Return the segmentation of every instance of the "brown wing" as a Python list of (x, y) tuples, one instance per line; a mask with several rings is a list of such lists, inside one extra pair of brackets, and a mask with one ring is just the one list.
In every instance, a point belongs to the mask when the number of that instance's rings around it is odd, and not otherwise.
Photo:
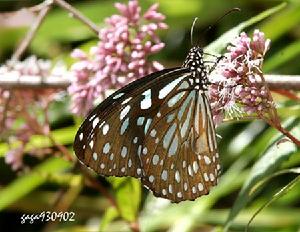
[(187, 78), (188, 70), (181, 68), (169, 69), (154, 73), (138, 80), (124, 87), (105, 100), (90, 113), (79, 129), (75, 137), (74, 148), (75, 153), (81, 162), (90, 167), (98, 173), (102, 175), (125, 176), (142, 177), (142, 166), (138, 155), (145, 139), (145, 133), (150, 124), (150, 118), (157, 114), (158, 109), (160, 108), (163, 101), (157, 98), (159, 90), (167, 86), (176, 87), (183, 79)]
[[(181, 92), (174, 96), (167, 96), (164, 104), (160, 111), (153, 120), (145, 140), (145, 144), (143, 148), (149, 152), (141, 154), (141, 158), (145, 173), (143, 179), (143, 183), (153, 191), (155, 195), (161, 197), (169, 199), (175, 202), (179, 202), (183, 200), (193, 200), (200, 196), (208, 193), (212, 186), (216, 185), (220, 167), (219, 163), (214, 125), (212, 121), (210, 106), (204, 90), (195, 90)], [(190, 85), (188, 81), (184, 81), (182, 85)]]

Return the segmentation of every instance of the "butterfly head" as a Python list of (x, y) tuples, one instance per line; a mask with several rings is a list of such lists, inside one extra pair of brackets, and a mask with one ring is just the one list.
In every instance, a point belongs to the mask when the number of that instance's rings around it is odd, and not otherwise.
[(203, 67), (203, 49), (201, 47), (197, 46), (191, 48), (184, 62), (183, 67), (189, 67), (192, 71), (194, 70), (196, 71), (200, 66), (200, 68)]

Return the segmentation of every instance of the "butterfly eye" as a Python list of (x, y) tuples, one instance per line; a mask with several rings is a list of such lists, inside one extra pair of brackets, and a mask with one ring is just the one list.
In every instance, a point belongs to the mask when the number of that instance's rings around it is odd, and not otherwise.
[(74, 149), (79, 160), (100, 174), (107, 176), (129, 176), (140, 178), (143, 184), (151, 190), (155, 196), (166, 198), (174, 202), (179, 202), (185, 200), (193, 200), (202, 195), (208, 194), (211, 188), (216, 185), (220, 169), (219, 158), (217, 148), (215, 130), (210, 107), (207, 96), (207, 87), (208, 83), (206, 66), (204, 66), (202, 49), (196, 47), (191, 50), (182, 67), (162, 70), (135, 81), (121, 89), (106, 99), (91, 112), (80, 127), (75, 138)]

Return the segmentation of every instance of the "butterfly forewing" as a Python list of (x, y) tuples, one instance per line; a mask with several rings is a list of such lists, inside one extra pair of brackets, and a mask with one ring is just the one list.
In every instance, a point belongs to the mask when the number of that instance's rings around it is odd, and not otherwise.
[(141, 177), (142, 173), (142, 169), (140, 159), (138, 155), (141, 151), (141, 145), (145, 139), (145, 133), (151, 122), (151, 118), (156, 114), (159, 109), (161, 100), (157, 97), (158, 89), (162, 89), (171, 83), (175, 84), (185, 77), (187, 70), (186, 69), (167, 69), (147, 76), (128, 85), (105, 100), (89, 114), (79, 129), (76, 135), (74, 145), (74, 149), (77, 156), (83, 163), (90, 167), (98, 173), (103, 175), (126, 176)]

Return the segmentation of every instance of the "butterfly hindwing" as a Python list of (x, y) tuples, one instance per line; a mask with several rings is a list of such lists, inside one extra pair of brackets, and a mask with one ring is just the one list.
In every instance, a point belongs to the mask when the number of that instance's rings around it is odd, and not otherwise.
[(175, 202), (179, 202), (183, 200), (193, 200), (202, 195), (207, 194), (212, 186), (216, 185), (217, 181), (219, 164), (214, 129), (212, 121), (207, 115), (211, 113), (205, 91), (194, 89), (188, 79), (183, 81), (177, 90), (173, 90), (171, 94), (165, 97), (164, 103), (160, 106), (160, 110), (155, 116), (146, 137), (143, 149), (148, 151), (141, 154), (141, 158), (145, 173), (143, 179), (143, 183), (153, 191), (155, 195), (161, 197), (169, 199)]

